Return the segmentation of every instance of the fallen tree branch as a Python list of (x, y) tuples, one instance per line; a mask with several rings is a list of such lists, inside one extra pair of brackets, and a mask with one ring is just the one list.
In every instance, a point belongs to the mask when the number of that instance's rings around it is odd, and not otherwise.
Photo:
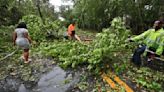
[(0, 59), (0, 61), (2, 61), (13, 55), (17, 52), (19, 48), (16, 49), (16, 50), (11, 53)]
[(92, 39), (84, 39), (84, 41), (92, 41)]

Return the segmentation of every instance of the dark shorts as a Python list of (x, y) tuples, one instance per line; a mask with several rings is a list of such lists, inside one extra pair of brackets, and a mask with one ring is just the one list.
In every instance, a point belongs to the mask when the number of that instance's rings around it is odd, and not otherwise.
[(75, 31), (72, 31), (71, 36), (74, 37), (75, 35)]
[[(74, 38), (75, 36), (75, 31), (71, 31), (73, 32), (69, 35)], [(69, 38), (68, 34), (66, 33), (68, 32), (64, 33), (64, 38), (67, 39)]]

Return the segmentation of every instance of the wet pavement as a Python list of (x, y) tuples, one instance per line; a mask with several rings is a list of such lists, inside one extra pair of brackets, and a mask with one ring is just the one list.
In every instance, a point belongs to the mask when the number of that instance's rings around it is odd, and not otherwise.
[(76, 71), (65, 71), (61, 68), (58, 66), (54, 66), (54, 67), (50, 72), (44, 73), (44, 74), (40, 76), (40, 78), (38, 82), (30, 82), (26, 81), (28, 82), (20, 81), (22, 80), (16, 78), (10, 77), (5, 78), (2, 82), (1, 80), (0, 87), (0, 92), (68, 92), (68, 90), (74, 86), (74, 85), (78, 83), (80, 79), (80, 74), (81, 76), (80, 72)]
[(40, 79), (36, 86), (31, 89), (27, 89), (24, 84), (21, 84), (19, 88), (18, 92), (65, 92), (74, 85), (78, 83), (80, 77), (80, 73), (70, 74), (72, 73), (67, 73), (62, 69), (60, 67), (56, 66), (57, 67), (54, 67), (52, 71), (48, 72), (48, 73), (43, 75)]

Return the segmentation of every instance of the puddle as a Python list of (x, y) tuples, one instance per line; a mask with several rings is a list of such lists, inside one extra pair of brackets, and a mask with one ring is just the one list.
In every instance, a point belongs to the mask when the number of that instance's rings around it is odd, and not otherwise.
[(76, 71), (77, 72), (73, 71), (69, 70), (70, 71), (65, 71), (61, 68), (59, 66), (55, 66), (51, 71), (40, 76), (40, 78), (38, 82), (27, 82), (29, 81), (25, 82), (22, 81), (18, 78), (8, 77), (7, 76), (4, 80), (0, 81), (0, 92), (65, 92), (71, 88), (72, 87), (79, 82), (81, 74), (80, 72)]
[(75, 74), (69, 73), (60, 68), (60, 67), (57, 66), (53, 68), (53, 70), (41, 76), (41, 77), (36, 86), (31, 88), (30, 90), (27, 86), (26, 88), (26, 85), (22, 84), (19, 86), (18, 92), (65, 92), (71, 87), (79, 82), (80, 74), (81, 73), (76, 72)]

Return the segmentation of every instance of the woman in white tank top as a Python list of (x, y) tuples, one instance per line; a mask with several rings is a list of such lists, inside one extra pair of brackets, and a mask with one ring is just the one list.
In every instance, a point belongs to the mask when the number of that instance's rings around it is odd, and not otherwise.
[(28, 63), (29, 61), (28, 57), (29, 59), (29, 52), (30, 44), (32, 41), (28, 33), (27, 27), (25, 23), (23, 22), (22, 22), (19, 24), (18, 25), (13, 34), (13, 36), (14, 46), (16, 44), (18, 47), (23, 49), (23, 56), (25, 61), (24, 62), (24, 63)]

